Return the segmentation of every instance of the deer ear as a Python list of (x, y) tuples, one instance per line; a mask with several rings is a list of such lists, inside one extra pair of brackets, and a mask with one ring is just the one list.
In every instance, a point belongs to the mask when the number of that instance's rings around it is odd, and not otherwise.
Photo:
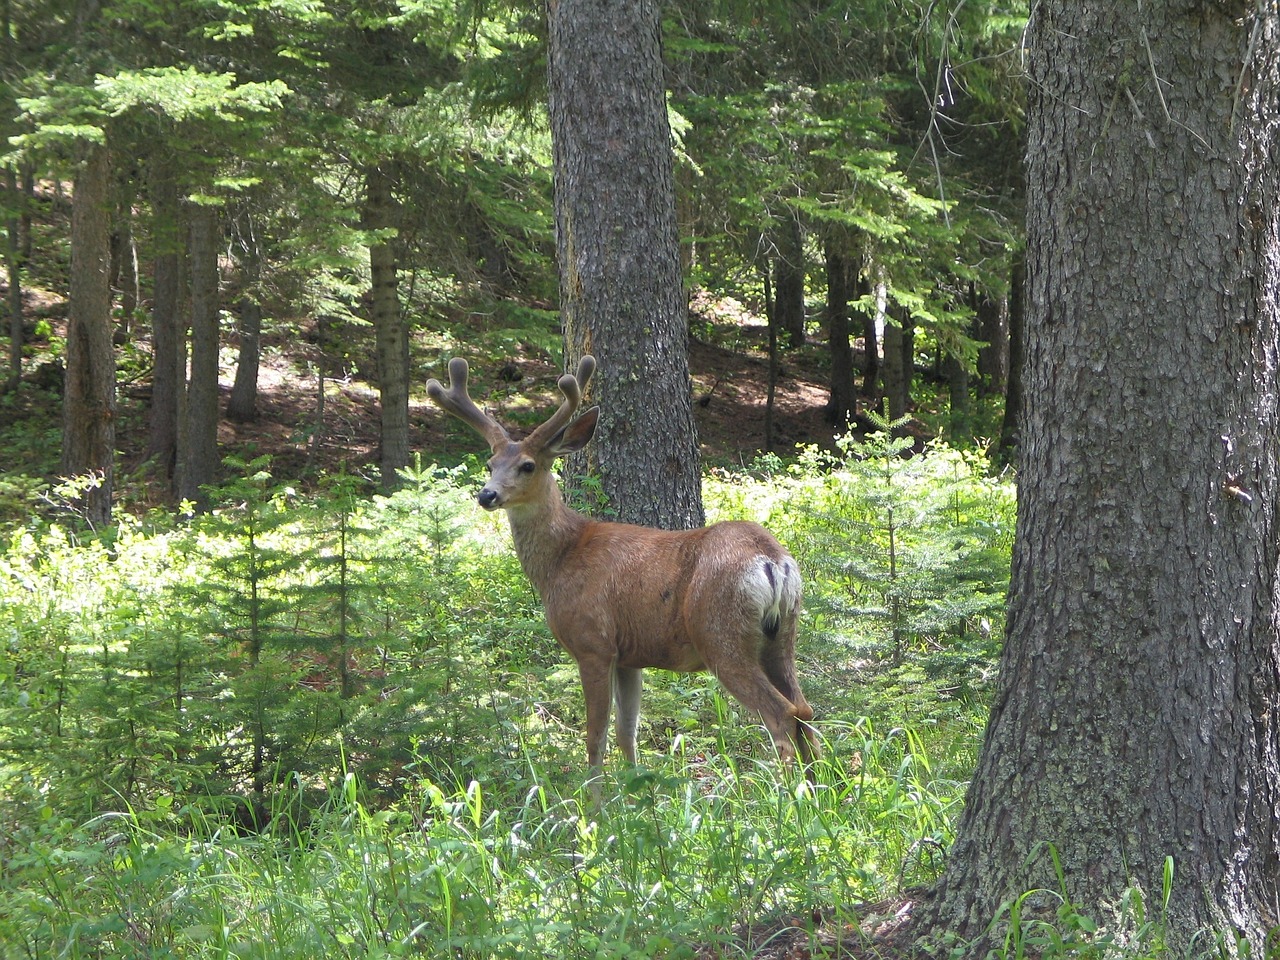
[(580, 451), (591, 439), (597, 426), (600, 409), (597, 405), (588, 410), (581, 416), (565, 427), (547, 443), (546, 449), (557, 457)]

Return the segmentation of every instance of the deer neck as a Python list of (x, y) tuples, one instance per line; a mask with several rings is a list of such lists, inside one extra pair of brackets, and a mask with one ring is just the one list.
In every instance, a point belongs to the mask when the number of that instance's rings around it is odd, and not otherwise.
[(583, 529), (591, 521), (567, 506), (559, 489), (553, 478), (548, 477), (548, 488), (544, 496), (536, 502), (513, 505), (507, 509), (515, 550), (523, 571), (540, 594), (544, 596), (552, 583), (566, 555), (579, 540)]

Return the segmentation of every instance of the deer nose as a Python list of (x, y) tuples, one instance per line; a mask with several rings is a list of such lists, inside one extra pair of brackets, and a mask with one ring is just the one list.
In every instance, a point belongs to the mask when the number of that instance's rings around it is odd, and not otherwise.
[(492, 510), (498, 506), (499, 494), (491, 488), (485, 487), (477, 494), (477, 499), (480, 505), (487, 510)]

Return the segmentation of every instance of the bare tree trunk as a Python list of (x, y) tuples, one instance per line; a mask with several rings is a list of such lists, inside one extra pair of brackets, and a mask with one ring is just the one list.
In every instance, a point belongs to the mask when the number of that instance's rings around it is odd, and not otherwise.
[(90, 145), (76, 179), (72, 220), (72, 263), (66, 361), (62, 471), (67, 476), (93, 475), (95, 482), (86, 489), (79, 504), (87, 521), (97, 528), (110, 523), (114, 476), (115, 434), (115, 363), (112, 339), (111, 297), (109, 281), (110, 241), (110, 218), (109, 201), (111, 166), (109, 150), (101, 144)]
[(989, 924), (1001, 906), (1036, 888), (1061, 891), (1076, 911), (1102, 922), (1135, 890), (1175, 957), (1215, 950), (1214, 932), (1222, 953), (1273, 956), (1280, 887), (1280, 422), (1280, 257), (1280, 124), (1280, 14), (1275, 5), (1143, 4), (1062, 0), (1035, 6), (1029, 30), (1026, 392), (1008, 628), (990, 720), (946, 872), (932, 910), (934, 923), (973, 943), (971, 956), (986, 956)]
[(182, 283), (182, 255), (185, 249), (182, 225), (182, 214), (172, 173), (162, 168), (153, 171), (148, 184), (152, 211), (151, 235), (153, 244), (152, 351), (154, 368), (149, 417), (149, 433), (146, 458), (153, 458), (162, 466), (171, 483), (175, 479), (178, 441), (179, 395), (184, 386), (186, 365), (185, 334), (179, 319)]
[(914, 374), (914, 322), (906, 311), (900, 308), (891, 308), (891, 318), (886, 321), (883, 334), (884, 350), (883, 374), (885, 399), (889, 402), (889, 420), (898, 420), (908, 414), (911, 384)]
[(827, 290), (826, 314), (830, 355), (830, 380), (827, 416), (838, 431), (846, 431), (856, 415), (856, 394), (849, 308), (850, 291), (849, 282), (853, 269), (852, 265), (837, 247), (835, 241), (828, 239), (825, 243)]
[(1009, 355), (1007, 376), (1005, 386), (1005, 403), (998, 449), (1001, 462), (1011, 465), (1014, 461), (1019, 443), (1023, 405), (1023, 374), (1025, 359), (1024, 345), (1025, 313), (1025, 261), (1020, 257), (1014, 261), (1011, 276), (1008, 311)]
[(182, 498), (201, 505), (206, 503), (207, 497), (202, 488), (217, 481), (220, 466), (217, 436), (219, 418), (219, 368), (218, 293), (219, 281), (217, 260), (218, 210), (209, 206), (193, 205), (190, 211), (191, 326), (191, 361), (185, 414), (186, 424), (181, 436), (179, 493)]
[(879, 295), (883, 287), (881, 280), (874, 280), (871, 275), (874, 263), (864, 262), (863, 276), (858, 281), (858, 295), (860, 300), (874, 291), (877, 293), (875, 306), (865, 306), (860, 309), (863, 330), (865, 363), (861, 394), (872, 401), (872, 407), (876, 406), (881, 392), (880, 382), (881, 372), (881, 345), (878, 329), (883, 320), (880, 302), (884, 298)]
[(262, 255), (256, 230), (256, 224), (251, 214), (245, 213), (240, 219), (243, 228), (240, 232), (241, 270), (244, 287), (239, 304), (237, 330), (239, 345), (236, 373), (227, 405), (227, 418), (240, 423), (251, 422), (257, 418), (258, 377), (260, 372), (262, 312), (259, 285), (261, 273)]
[(806, 338), (805, 292), (806, 268), (802, 231), (799, 219), (795, 215), (784, 218), (775, 232), (775, 242), (777, 253), (774, 262), (774, 289), (776, 318), (780, 329), (785, 334), (788, 346), (794, 348), (804, 345)]
[(764, 307), (767, 323), (768, 373), (764, 425), (764, 448), (766, 452), (773, 452), (775, 448), (775, 414), (776, 388), (779, 370), (779, 347), (775, 303), (770, 276), (767, 265), (761, 270), (764, 299)]
[(941, 372), (948, 389), (949, 413), (947, 435), (950, 440), (955, 441), (967, 437), (970, 427), (971, 406), (969, 393), (970, 387), (970, 378), (969, 369), (963, 359), (944, 349), (941, 355)]
[(130, 339), (138, 301), (137, 257), (133, 232), (133, 209), (136, 192), (134, 170), (129, 175), (117, 177), (114, 189), (116, 196), (110, 242), (111, 246), (110, 282), (113, 288), (119, 292), (119, 320), (113, 338), (115, 343), (122, 344)]
[(570, 359), (591, 351), (600, 363), (589, 394), (603, 409), (591, 451), (610, 506), (626, 521), (673, 528), (702, 526), (701, 474), (688, 367), (688, 321), (676, 225), (673, 158), (663, 81), (658, 2), (652, 0), (553, 0), (548, 5), (549, 36), (548, 69), (562, 313)]
[(982, 292), (971, 285), (971, 303), (976, 315), (977, 338), (985, 343), (978, 351), (977, 371), (981, 379), (981, 390), (984, 395), (1002, 394), (1008, 373), (1009, 355), (1009, 339), (1007, 298), (998, 298)]

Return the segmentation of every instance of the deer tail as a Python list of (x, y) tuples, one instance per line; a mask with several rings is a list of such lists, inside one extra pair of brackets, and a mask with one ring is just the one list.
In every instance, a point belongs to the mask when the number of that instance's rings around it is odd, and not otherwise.
[(761, 627), (765, 635), (771, 640), (776, 638), (783, 622), (795, 616), (799, 607), (802, 591), (801, 578), (797, 564), (789, 555), (778, 560), (761, 556), (758, 568), (759, 584), (762, 588), (762, 606)]

